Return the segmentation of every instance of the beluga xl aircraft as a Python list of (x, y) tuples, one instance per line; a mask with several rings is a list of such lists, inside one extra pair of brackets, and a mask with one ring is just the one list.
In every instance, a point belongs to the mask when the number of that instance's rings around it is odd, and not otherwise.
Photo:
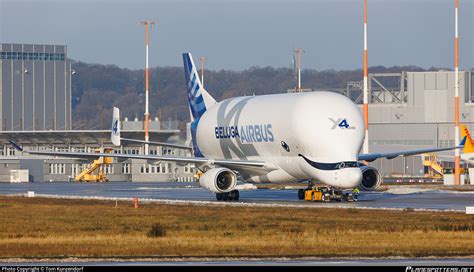
[[(238, 180), (253, 183), (279, 183), (316, 181), (340, 190), (358, 187), (364, 190), (374, 190), (381, 184), (382, 180), (378, 170), (365, 164), (380, 158), (392, 159), (397, 157), (462, 148), (465, 141), (465, 136), (460, 146), (441, 148), (422, 149), (400, 152), (359, 154), (364, 140), (364, 122), (360, 110), (350, 99), (337, 93), (321, 91), (313, 92), (272, 94), (231, 98), (218, 102), (203, 88), (196, 68), (190, 53), (183, 53), (183, 58), (189, 108), (191, 119), (192, 147), (183, 147), (192, 149), (194, 157), (186, 157), (151, 155), (57, 152), (26, 150), (22, 151), (34, 154), (94, 159), (98, 157), (108, 157), (142, 159), (150, 161), (173, 161), (180, 164), (193, 163), (204, 173), (199, 180), (200, 186), (214, 193), (218, 200), (239, 200), (239, 192), (236, 188)], [(118, 108), (114, 108), (111, 139), (114, 145), (120, 145), (122, 140), (129, 140), (120, 137), (120, 121)], [(153, 144), (153, 142), (133, 140), (139, 142)], [(23, 149), (12, 141), (19, 150)], [(181, 146), (171, 144), (174, 148)], [(154, 143), (158, 144), (171, 145), (166, 143)]]

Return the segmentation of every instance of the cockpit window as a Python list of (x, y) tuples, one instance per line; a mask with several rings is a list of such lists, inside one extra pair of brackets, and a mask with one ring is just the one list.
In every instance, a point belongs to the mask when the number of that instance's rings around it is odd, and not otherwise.
[(318, 169), (323, 170), (337, 170), (347, 168), (356, 168), (360, 167), (359, 163), (356, 161), (348, 161), (333, 163), (325, 163), (315, 162), (310, 160), (304, 156), (300, 154), (298, 155), (302, 157), (303, 157), (306, 162), (312, 166)]

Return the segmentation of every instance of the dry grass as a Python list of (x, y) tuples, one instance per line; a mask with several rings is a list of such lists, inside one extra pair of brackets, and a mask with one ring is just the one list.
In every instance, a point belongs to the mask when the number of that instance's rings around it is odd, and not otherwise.
[[(86, 257), (153, 256), (317, 256), (321, 257), (354, 256), (360, 257), (395, 256), (417, 257), (422, 256), (465, 256), (474, 254), (474, 217), (459, 213), (403, 212), (343, 209), (302, 209), (180, 206), (153, 204), (141, 205), (139, 209), (133, 209), (133, 203), (119, 202), (119, 207), (115, 208), (115, 202), (97, 201), (0, 197), (0, 216), (2, 220), (0, 236), (0, 257)], [(164, 235), (149, 235), (153, 225), (160, 231), (164, 231)]]
[(392, 188), (404, 187), (409, 188), (418, 188), (436, 190), (456, 191), (465, 192), (470, 192), (474, 191), (474, 185), (451, 185), (435, 184), (431, 184), (409, 183), (385, 183), (376, 190), (379, 191), (385, 191)]

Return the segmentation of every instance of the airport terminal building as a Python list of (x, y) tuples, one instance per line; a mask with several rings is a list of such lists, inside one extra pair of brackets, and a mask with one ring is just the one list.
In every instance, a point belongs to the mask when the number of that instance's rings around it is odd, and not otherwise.
[[(70, 62), (67, 57), (67, 47), (63, 45), (11, 44), (2, 43), (0, 49), (0, 182), (31, 182), (70, 181), (92, 162), (81, 160), (28, 155), (17, 151), (9, 144), (8, 139), (15, 139), (27, 149), (81, 152), (92, 152), (101, 147), (111, 147), (109, 130), (78, 130), (73, 128), (71, 113), (71, 83), (73, 72)], [(194, 181), (194, 165), (178, 165), (174, 163), (157, 163), (140, 160), (119, 161), (115, 160), (112, 164), (105, 166), (105, 172), (109, 181)], [(150, 141), (178, 141), (180, 132), (177, 128), (177, 122), (163, 122), (156, 118), (149, 121)], [(122, 122), (122, 136), (126, 138), (144, 139), (144, 120), (129, 120), (125, 118)], [(150, 146), (150, 154), (190, 156), (189, 151), (155, 146)], [(123, 146), (113, 152), (133, 154), (143, 154), (143, 145), (123, 142)]]

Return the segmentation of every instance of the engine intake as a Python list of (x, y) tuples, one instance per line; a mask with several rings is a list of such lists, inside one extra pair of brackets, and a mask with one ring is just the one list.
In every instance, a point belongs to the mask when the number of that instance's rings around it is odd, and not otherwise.
[(361, 167), (362, 174), (362, 178), (361, 182), (359, 186), (361, 190), (368, 191), (373, 191), (377, 189), (381, 183), (382, 179), (377, 169), (368, 166), (365, 166)]
[(199, 180), (200, 186), (212, 192), (217, 193), (224, 193), (232, 191), (236, 186), (237, 182), (237, 178), (236, 174), (232, 170), (225, 168), (212, 168), (204, 173)]

